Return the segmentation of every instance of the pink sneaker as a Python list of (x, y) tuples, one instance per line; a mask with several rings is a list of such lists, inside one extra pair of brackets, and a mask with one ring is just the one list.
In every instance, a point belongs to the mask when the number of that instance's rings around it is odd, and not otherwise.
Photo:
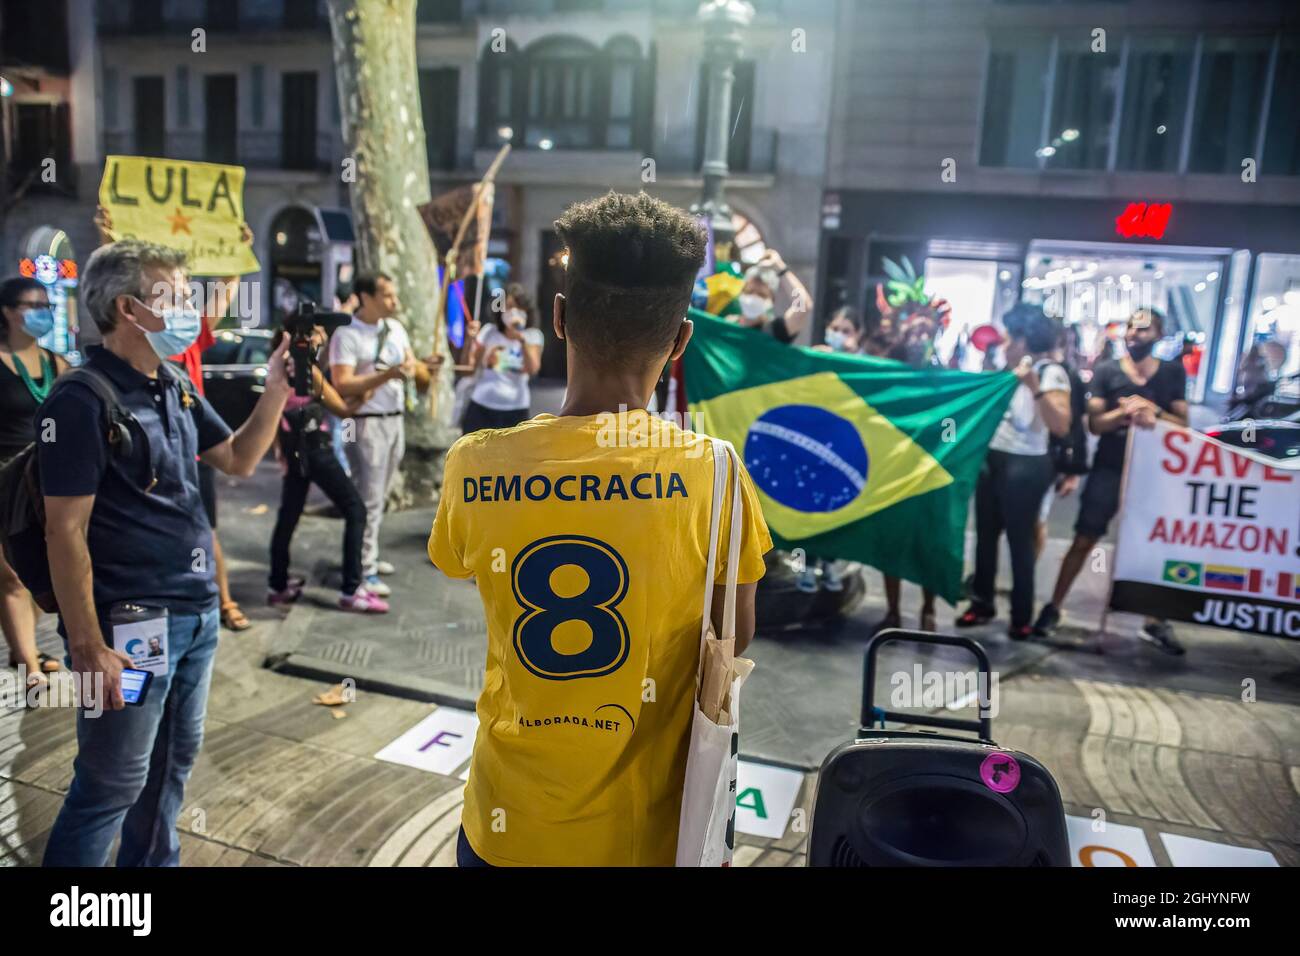
[(285, 606), (295, 603), (301, 596), (301, 589), (295, 588), (292, 585), (281, 591), (268, 590), (267, 597), (267, 604), (273, 606)]
[(389, 609), (388, 603), (370, 592), (363, 587), (358, 587), (357, 591), (351, 595), (339, 594), (338, 605), (342, 610), (360, 613), (386, 613)]

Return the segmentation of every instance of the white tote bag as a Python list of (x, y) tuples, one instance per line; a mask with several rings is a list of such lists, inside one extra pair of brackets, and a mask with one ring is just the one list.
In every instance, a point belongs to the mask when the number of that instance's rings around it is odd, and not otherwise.
[[(744, 506), (740, 488), (740, 462), (731, 444), (714, 438), (712, 442), (714, 453), (714, 489), (710, 521), (710, 543), (704, 587), (699, 662), (676, 856), (676, 866), (729, 866), (733, 855), (738, 747), (738, 716), (740, 688), (754, 663), (734, 656), (737, 582)], [(726, 503), (728, 460), (732, 464), (731, 517), (722, 636), (714, 635), (711, 617), (720, 517)]]

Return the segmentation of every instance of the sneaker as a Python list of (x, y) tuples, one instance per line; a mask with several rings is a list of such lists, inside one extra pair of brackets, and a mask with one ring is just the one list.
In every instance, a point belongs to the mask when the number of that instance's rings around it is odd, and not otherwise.
[(1035, 631), (1033, 627), (1029, 625), (1025, 625), (1017, 626), (1013, 625), (1008, 628), (1007, 634), (1012, 640), (1019, 641), (1027, 640), (1035, 635)]
[(1185, 648), (1176, 640), (1172, 627), (1164, 620), (1145, 624), (1138, 634), (1139, 638), (1150, 643), (1166, 653), (1176, 656), (1185, 654)]
[(350, 595), (340, 593), (338, 603), (339, 609), (359, 613), (386, 613), (389, 609), (388, 603), (369, 591), (366, 587), (358, 587), (357, 591)]
[(1033, 627), (1034, 635), (1040, 637), (1052, 637), (1060, 623), (1061, 617), (1059, 609), (1053, 604), (1049, 602), (1043, 606)]
[(283, 590), (279, 591), (268, 589), (267, 598), (267, 604), (271, 606), (285, 606), (295, 603), (301, 596), (301, 589), (291, 585)]
[(388, 561), (380, 560), (376, 562), (376, 569), (378, 574), (383, 575), (390, 575), (396, 572), (395, 566)]
[(798, 575), (796, 582), (796, 586), (802, 593), (815, 594), (818, 590), (818, 583), (815, 569), (810, 566)]
[(984, 625), (993, 620), (996, 615), (996, 611), (993, 607), (972, 602), (967, 610), (956, 619), (955, 624), (958, 628), (964, 628)]
[(365, 578), (363, 585), (366, 590), (371, 594), (380, 597), (387, 597), (391, 595), (391, 588), (379, 578), (376, 573)]

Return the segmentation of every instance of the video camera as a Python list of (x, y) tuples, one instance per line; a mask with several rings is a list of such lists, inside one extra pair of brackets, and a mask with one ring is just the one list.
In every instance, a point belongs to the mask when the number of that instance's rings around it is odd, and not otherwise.
[(285, 317), (282, 323), (285, 333), (290, 338), (289, 353), (293, 360), (293, 381), (294, 393), (302, 398), (312, 394), (312, 379), (311, 370), (317, 363), (316, 350), (311, 342), (315, 327), (321, 326), (328, 337), (337, 329), (351, 322), (352, 316), (346, 313), (319, 310), (314, 302), (304, 302), (299, 305), (296, 313)]

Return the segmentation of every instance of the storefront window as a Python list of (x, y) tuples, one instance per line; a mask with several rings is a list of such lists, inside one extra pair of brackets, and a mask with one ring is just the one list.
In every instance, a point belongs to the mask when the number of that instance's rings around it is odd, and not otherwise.
[(1219, 173), (1239, 171), (1242, 159), (1255, 155), (1260, 112), (1272, 43), (1268, 37), (1205, 37), (1199, 67), (1192, 140), (1188, 168), (1190, 172)]
[(1046, 143), (1037, 152), (1047, 168), (1068, 169), (1106, 169), (1108, 164), (1121, 60), (1117, 52), (1094, 52), (1086, 45), (1066, 47), (1063, 41), (1056, 61), (1052, 108)]
[(1300, 402), (1300, 256), (1290, 255), (1262, 254), (1258, 258), (1255, 288), (1249, 308), (1251, 335), (1238, 370), (1237, 389), (1250, 388), (1267, 381), (1275, 384), (1277, 398)]
[(1040, 164), (1036, 152), (1042, 144), (1042, 129), (1046, 84), (1052, 44), (1051, 37), (1039, 37), (1020, 41), (1017, 45), (995, 48), (990, 56), (985, 100), (980, 162), (986, 166), (1035, 168)]
[(1077, 329), (1083, 356), (1093, 361), (1109, 356), (1127, 318), (1139, 308), (1156, 308), (1165, 316), (1164, 339), (1156, 351), (1164, 359), (1182, 358), (1188, 374), (1188, 395), (1194, 402), (1203, 399), (1208, 366), (1203, 365), (1214, 339), (1227, 259), (1217, 250), (1190, 250), (1176, 254), (1159, 247), (1119, 247), (1109, 244), (1036, 242), (1031, 244), (1022, 284), (1026, 301), (1041, 303), (1046, 311)]
[(1265, 174), (1291, 176), (1300, 175), (1300, 102), (1300, 38), (1291, 37), (1282, 41), (1279, 49), (1271, 92), (1262, 170)]
[(1168, 38), (1136, 39), (1130, 45), (1116, 167), (1125, 170), (1173, 171), (1177, 169), (1185, 121), (1194, 47), (1193, 38)]

